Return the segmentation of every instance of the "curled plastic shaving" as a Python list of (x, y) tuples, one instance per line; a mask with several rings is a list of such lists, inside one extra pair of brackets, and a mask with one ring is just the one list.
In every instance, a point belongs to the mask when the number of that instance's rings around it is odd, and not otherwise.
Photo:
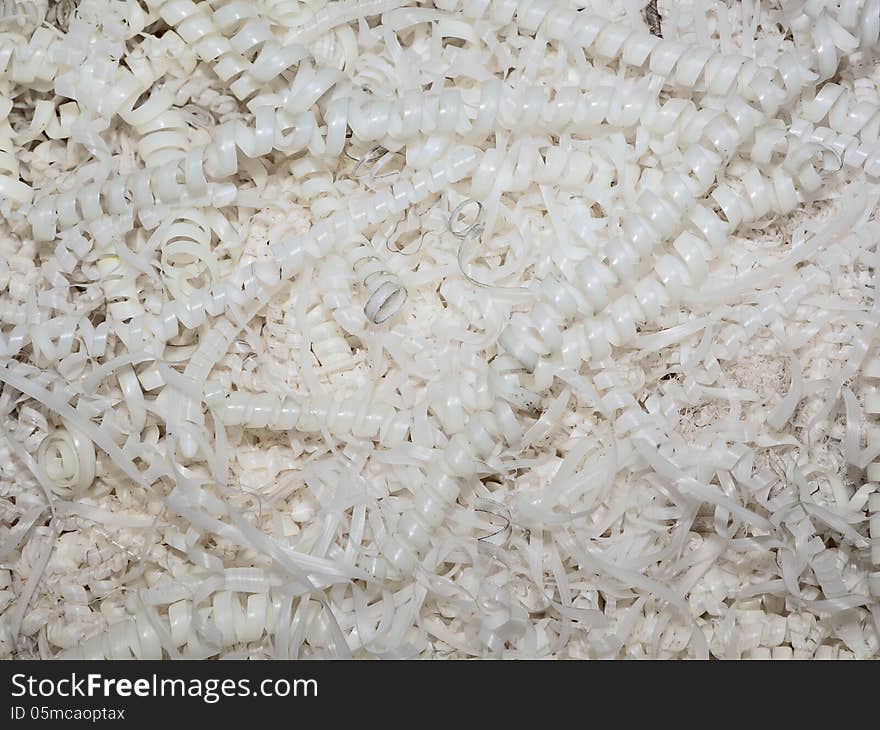
[(366, 243), (361, 243), (350, 248), (346, 255), (352, 266), (357, 277), (366, 289), (364, 309), (365, 316), (374, 324), (382, 324), (398, 312), (406, 300), (407, 291), (398, 278), (386, 269), (384, 264), (375, 251)]
[(789, 21), (796, 45), (805, 46), (817, 68), (822, 80), (832, 77), (844, 59), (859, 62), (866, 54), (869, 58), (876, 50), (880, 41), (880, 21), (878, 15), (880, 8), (875, 0), (847, 0), (841, 3), (811, 3), (795, 12)]
[(203, 288), (209, 289), (219, 278), (218, 262), (211, 249), (212, 230), (204, 216), (194, 210), (178, 213), (164, 231), (159, 247), (161, 251), (161, 268), (164, 280), (175, 299), (188, 300), (196, 290)]
[(650, 4), (647, 23), (636, 4), (614, 0), (600, 12), (550, 0), (353, 0), (5, 1), (0, 3), (0, 409), (6, 434), (0, 449), (0, 657), (174, 658), (263, 657), (868, 658), (880, 652), (880, 521), (878, 307), (880, 96), (872, 69), (880, 40), (878, 0), (812, 1), (784, 9), (768, 3)]
[[(467, 199), (461, 203), (450, 213), (448, 226), (450, 231), (456, 238), (463, 239), (479, 235), (484, 228), (483, 217), (483, 205), (478, 201), (471, 199)], [(465, 208), (476, 206), (476, 210), (471, 223), (463, 222), (459, 219)]]
[(32, 197), (32, 189), (20, 179), (20, 169), (16, 158), (13, 137), (13, 131), (7, 119), (12, 108), (12, 100), (3, 96), (0, 100), (0, 193), (7, 204), (16, 203), (20, 204), (29, 203)]
[(54, 492), (62, 497), (75, 497), (81, 495), (94, 481), (96, 470), (96, 459), (93, 443), (73, 428), (63, 427), (52, 432), (43, 440), (38, 453), (38, 462), (49, 479)]

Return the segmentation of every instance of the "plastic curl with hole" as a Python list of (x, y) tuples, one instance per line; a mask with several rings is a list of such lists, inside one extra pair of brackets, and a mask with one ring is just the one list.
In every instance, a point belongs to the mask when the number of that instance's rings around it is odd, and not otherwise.
[(37, 454), (37, 461), (48, 479), (52, 491), (60, 497), (67, 499), (75, 498), (83, 495), (94, 481), (96, 472), (96, 456), (93, 442), (71, 426), (66, 425), (56, 429), (48, 434), (41, 444)]
[(210, 290), (220, 282), (220, 268), (212, 246), (214, 232), (211, 224), (204, 212), (198, 209), (179, 209), (157, 232), (159, 236), (158, 246), (160, 253), (160, 268), (162, 279), (175, 301), (186, 302), (191, 300), (194, 294), (201, 289)]
[(353, 240), (345, 246), (345, 255), (363, 289), (364, 305), (363, 309), (365, 317), (375, 325), (384, 323), (396, 314), (406, 301), (407, 291), (397, 275), (390, 271), (383, 259), (384, 254), (374, 247), (362, 236)]

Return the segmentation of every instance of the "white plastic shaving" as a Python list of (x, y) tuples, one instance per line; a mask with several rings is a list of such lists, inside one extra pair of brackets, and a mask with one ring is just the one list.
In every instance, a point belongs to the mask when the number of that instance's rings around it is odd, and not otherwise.
[(880, 654), (880, 354), (879, 350), (880, 6), (875, 0), (749, 1), (363, 0), (290, 2), (225, 0), (6, 0), (0, 14), (0, 658), (371, 658), (456, 657), (866, 659)]

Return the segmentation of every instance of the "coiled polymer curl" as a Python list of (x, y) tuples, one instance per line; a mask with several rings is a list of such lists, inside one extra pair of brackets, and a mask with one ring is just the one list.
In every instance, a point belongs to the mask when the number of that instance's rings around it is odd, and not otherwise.
[[(277, 643), (285, 622), (302, 622), (304, 639), (313, 649), (332, 646), (331, 632), (325, 613), (327, 609), (314, 601), (301, 602), (292, 617), (282, 609), (285, 600), (273, 591), (252, 592), (227, 590), (220, 590), (213, 593), (205, 605), (194, 606), (189, 598), (169, 603), (166, 610), (139, 611), (133, 616), (113, 624), (105, 631), (85, 641), (79, 646), (61, 653), (61, 659), (159, 659), (180, 656), (203, 659), (213, 656), (234, 645), (256, 642), (266, 637), (274, 637)], [(288, 623), (286, 635), (292, 632)]]
[(311, 157), (302, 157), (293, 161), (289, 167), (297, 182), (297, 198), (300, 203), (309, 210), (312, 220), (322, 220), (343, 207), (347, 187), (342, 183), (335, 180), (331, 172), (319, 164)]
[(363, 307), (358, 307), (352, 300), (351, 281), (353, 273), (350, 266), (340, 255), (331, 255), (321, 260), (318, 271), (318, 288), (321, 293), (322, 302), (338, 325), (349, 335), (360, 335), (364, 329), (364, 318)]
[[(598, 361), (609, 357), (612, 346), (623, 346), (635, 337), (638, 324), (655, 320), (663, 307), (677, 304), (689, 288), (700, 286), (708, 276), (710, 260), (715, 257), (731, 233), (742, 223), (756, 220), (770, 213), (783, 214), (791, 211), (801, 200), (799, 189), (813, 190), (820, 179), (810, 161), (816, 150), (807, 148), (805, 155), (794, 149), (789, 160), (793, 173), (777, 167), (769, 178), (753, 165), (739, 171), (743, 193), (727, 183), (718, 186), (710, 196), (719, 212), (701, 202), (693, 202), (687, 214), (691, 229), (680, 233), (672, 244), (673, 253), (662, 254), (655, 260), (652, 274), (637, 278), (638, 251), (625, 242), (603, 260), (587, 256), (577, 267), (578, 299), (564, 288), (552, 285), (542, 290), (546, 298), (528, 314), (515, 314), (499, 343), (530, 372), (537, 369), (542, 358), (559, 353), (567, 367), (577, 368), (581, 361)], [(576, 312), (588, 318), (566, 327)], [(541, 382), (547, 385), (550, 370), (545, 370)]]
[[(713, 114), (697, 113), (691, 103), (673, 99), (660, 109), (649, 95), (629, 94), (620, 88), (604, 87), (584, 93), (575, 87), (565, 87), (549, 98), (541, 87), (509, 89), (499, 82), (486, 82), (480, 86), (479, 114), (471, 123), (460, 94), (452, 88), (437, 95), (412, 92), (399, 101), (372, 100), (362, 91), (339, 98), (330, 103), (325, 113), (327, 154), (340, 154), (348, 126), (362, 140), (394, 139), (402, 143), (421, 133), (458, 133), (462, 129), (472, 129), (464, 136), (486, 137), (498, 124), (511, 129), (523, 129), (536, 124), (551, 131), (606, 122), (619, 126), (630, 126), (638, 121), (663, 135), (676, 125), (698, 134)], [(276, 148), (291, 154), (310, 145), (318, 124), (313, 113), (305, 113), (335, 81), (322, 70), (303, 64), (291, 86), (274, 105), (262, 102), (253, 108), (256, 115), (254, 132), (240, 121), (218, 126), (216, 142), (210, 151), (216, 165), (222, 160), (223, 175), (231, 175), (238, 169), (229, 155), (231, 144), (249, 156), (260, 156)], [(171, 108), (172, 96), (168, 90), (155, 90), (146, 102), (134, 107), (143, 90), (150, 87), (164, 70), (158, 68), (150, 70), (140, 63), (135, 74), (121, 67), (112, 83), (101, 82), (102, 88), (97, 109), (103, 115), (118, 114), (153, 141), (141, 140), (147, 159), (167, 148), (182, 150), (186, 118)], [(206, 152), (197, 150), (186, 166), (175, 175), (166, 170), (165, 183), (185, 175), (190, 189)], [(83, 95), (87, 91), (64, 87), (66, 95)], [(160, 155), (154, 166), (159, 165), (166, 160)], [(168, 195), (158, 196), (170, 203)]]
[[(420, 171), (408, 178), (394, 183), (390, 188), (369, 195), (355, 197), (346, 201), (345, 209), (337, 211), (325, 220), (313, 226), (309, 232), (290, 237), (272, 244), (270, 248), (274, 261), (247, 265), (239, 269), (218, 289), (202, 295), (196, 294), (189, 303), (188, 315), (197, 325), (204, 321), (206, 311), (213, 316), (222, 312), (230, 303), (243, 310), (253, 303), (262, 301), (265, 291), (299, 272), (307, 257), (320, 260), (329, 255), (340, 241), (350, 240), (369, 225), (376, 225), (435, 194), (470, 174), (479, 160), (478, 152), (472, 148), (462, 147), (428, 169)], [(206, 378), (222, 353), (214, 352), (215, 341), (209, 336), (204, 340), (211, 343), (204, 355), (195, 356), (189, 365), (197, 369), (187, 373), (196, 378)], [(236, 328), (236, 324), (223, 320), (222, 326)], [(220, 338), (231, 343), (231, 338), (224, 334)]]
[(547, 40), (579, 45), (590, 55), (608, 61), (646, 69), (664, 78), (665, 83), (673, 87), (702, 91), (713, 96), (726, 96), (732, 93), (757, 100), (768, 115), (774, 116), (782, 104), (792, 101), (809, 80), (801, 78), (802, 67), (792, 55), (775, 68), (761, 67), (747, 57), (720, 53), (700, 44), (687, 44), (657, 37), (642, 27), (633, 27), (586, 12), (569, 9), (552, 0), (463, 0), (462, 2), (444, 3), (444, 9), (457, 11), (473, 21), (487, 16), (497, 23), (515, 22), (521, 29), (534, 34), (539, 32)]
[(163, 91), (156, 91), (140, 107), (132, 108), (141, 94), (142, 84), (132, 73), (121, 70), (117, 82), (107, 92), (100, 106), (105, 114), (117, 113), (124, 118), (144, 125), (142, 129), (146, 135), (144, 152), (156, 163), (130, 175), (113, 177), (108, 180), (60, 194), (46, 196), (37, 202), (28, 214), (36, 240), (52, 240), (58, 232), (106, 215), (122, 215), (154, 208), (159, 205), (186, 203), (222, 207), (230, 202), (235, 190), (230, 184), (221, 185), (214, 182), (234, 175), (239, 170), (238, 151), (250, 158), (265, 156), (275, 149), (289, 156), (306, 149), (316, 153), (324, 152), (324, 140), (318, 132), (316, 117), (312, 112), (292, 112), (267, 106), (256, 107), (253, 129), (237, 119), (218, 125), (211, 132), (214, 139), (212, 143), (188, 149), (178, 130), (165, 132), (160, 123), (165, 114), (177, 125), (186, 121), (177, 110), (169, 109), (170, 99)]
[(430, 195), (440, 193), (448, 186), (455, 183), (472, 174), (481, 157), (477, 149), (467, 147), (456, 147), (442, 160), (425, 170), (418, 171), (409, 178), (396, 182), (388, 189), (381, 190), (368, 197), (349, 201), (346, 212), (338, 211), (325, 220), (313, 226), (310, 232), (269, 246), (275, 260), (280, 265), (282, 277), (286, 277), (297, 270), (305, 252), (314, 250), (319, 258), (328, 254), (333, 246), (343, 237), (358, 233), (369, 225), (375, 225), (403, 212), (407, 207), (424, 202)]
[(16, 151), (16, 146), (13, 140), (14, 134), (8, 120), (8, 116), (12, 108), (12, 100), (3, 94), (0, 98), (0, 197), (5, 201), (19, 205), (30, 203), (33, 193), (32, 188), (21, 180), (19, 165), (15, 155)]
[(276, 351), (282, 360), (295, 360), (297, 352), (304, 349), (303, 339), (307, 338), (318, 367), (317, 371), (331, 376), (352, 367), (355, 361), (352, 351), (343, 331), (333, 318), (332, 313), (320, 302), (313, 305), (308, 310), (301, 325), (296, 313), (296, 300), (292, 296), (278, 306), (272, 301), (267, 308), (264, 330), (270, 341), (270, 348)]
[(880, 42), (880, 2), (876, 0), (841, 0), (836, 4), (838, 9), (837, 20), (842, 27), (859, 38), (859, 47), (875, 50)]
[[(87, 61), (88, 44), (82, 44), (76, 49), (53, 28), (44, 23), (38, 26), (23, 43), (9, 43), (8, 35), (0, 50), (0, 67), (10, 81), (24, 88), (31, 88), (41, 91), (50, 91), (65, 77), (61, 70), (78, 69)], [(126, 7), (124, 41), (133, 38), (143, 31), (149, 21), (149, 16), (138, 3), (129, 3)], [(56, 7), (56, 22), (58, 17)]]
[[(639, 194), (637, 212), (626, 213), (621, 222), (621, 236), (607, 243), (602, 255), (606, 256), (615, 281), (627, 281), (635, 275), (639, 261), (682, 230), (698, 198), (707, 192), (722, 164), (721, 157), (696, 144), (684, 153), (683, 170), (667, 172), (654, 190), (646, 189)], [(494, 150), (489, 150), (483, 157), (473, 177), (472, 193), (481, 197), (493, 189), (521, 190), (534, 179), (547, 180), (554, 174), (571, 170), (572, 182), (576, 185), (594, 184), (602, 175), (601, 165), (594, 171), (591, 165), (583, 164), (577, 154), (567, 153), (564, 148), (540, 148), (522, 144), (516, 153), (503, 158)], [(569, 155), (569, 167), (563, 167), (563, 157)]]
[(64, 498), (75, 498), (85, 492), (95, 479), (96, 457), (93, 442), (69, 425), (56, 429), (45, 437), (38, 450), (37, 461), (48, 478), (52, 491)]
[[(36, 201), (27, 214), (36, 241), (53, 241), (60, 231), (70, 230), (81, 223), (90, 223), (106, 216), (132, 217), (136, 213), (141, 215), (162, 205), (182, 204), (224, 207), (234, 201), (235, 187), (230, 183), (215, 183), (207, 181), (204, 170), (206, 146), (191, 150), (184, 158), (172, 161), (156, 168), (146, 168), (128, 175), (117, 175), (103, 181), (96, 181), (60, 194), (46, 196)], [(151, 221), (153, 228), (159, 221)]]
[(365, 289), (364, 316), (374, 324), (382, 324), (396, 314), (404, 304), (408, 292), (397, 275), (390, 271), (377, 250), (362, 236), (349, 244), (345, 254), (357, 278)]
[(264, 288), (274, 286), (298, 273), (307, 256), (321, 260), (347, 241), (351, 241), (369, 225), (377, 225), (436, 194), (472, 174), (479, 160), (479, 151), (469, 147), (456, 147), (444, 158), (427, 169), (418, 171), (410, 177), (395, 182), (390, 187), (365, 196), (359, 196), (346, 200), (346, 206), (316, 224), (306, 233), (296, 235), (271, 244), (269, 248), (274, 262), (247, 266), (237, 271), (231, 279), (229, 287), (232, 302), (243, 307), (250, 302), (259, 301)]
[(149, 100), (136, 109), (120, 112), (120, 116), (135, 129), (140, 136), (137, 146), (138, 152), (146, 168), (157, 167), (184, 158), (190, 147), (189, 142), (190, 128), (186, 114), (178, 108), (173, 106), (173, 95), (169, 89), (161, 89), (152, 93)]
[(41, 90), (50, 90), (59, 71), (60, 61), (57, 57), (57, 49), (60, 44), (56, 34), (46, 27), (38, 27), (26, 42), (12, 46), (8, 66), (5, 74), (11, 82), (25, 87)]
[[(229, 203), (234, 190), (229, 184), (220, 186), (210, 182), (227, 178), (238, 172), (238, 151), (250, 158), (265, 156), (275, 150), (290, 155), (307, 148), (316, 153), (323, 151), (323, 139), (317, 132), (317, 120), (313, 112), (278, 109), (265, 104), (255, 108), (253, 128), (236, 119), (217, 126), (212, 130), (213, 143), (189, 149), (187, 116), (172, 106), (174, 96), (169, 89), (158, 89), (138, 105), (143, 90), (151, 85), (126, 69), (119, 69), (115, 81), (104, 89), (98, 105), (99, 113), (108, 116), (117, 114), (136, 128), (141, 135), (139, 151), (146, 164), (145, 169), (126, 176), (116, 176), (100, 184), (41, 199), (28, 214), (37, 240), (53, 240), (60, 225), (62, 230), (110, 214), (119, 215), (153, 208), (158, 205), (185, 202), (221, 206)], [(322, 79), (317, 85), (323, 89), (327, 82)], [(302, 103), (303, 94), (295, 97)]]
[(844, 0), (840, 2), (828, 2), (822, 0), (804, 4), (799, 15), (789, 21), (796, 45), (804, 45), (809, 49), (808, 55), (819, 73), (819, 80), (823, 81), (832, 77), (839, 67), (842, 59), (852, 60), (861, 55), (860, 61), (870, 61), (877, 51), (880, 40), (880, 2), (876, 0)]
[(321, 368), (325, 372), (334, 373), (350, 368), (353, 363), (353, 355), (352, 350), (343, 332), (323, 304), (318, 304), (307, 313), (306, 317), (311, 343), (311, 349)]
[[(546, 298), (528, 313), (515, 313), (500, 340), (503, 347), (529, 371), (534, 371), (542, 356), (561, 351), (567, 365), (574, 365), (578, 358), (577, 352), (592, 352), (594, 357), (602, 359), (610, 353), (610, 346), (628, 342), (635, 334), (637, 321), (652, 320), (670, 300), (668, 289), (693, 283), (689, 265), (697, 276), (705, 277), (708, 270), (706, 247), (693, 234), (683, 231), (685, 224), (711, 226), (715, 241), (726, 231), (723, 223), (710, 211), (697, 203), (697, 198), (706, 192), (720, 163), (717, 156), (699, 147), (693, 147), (685, 157), (690, 162), (691, 174), (686, 176), (675, 171), (665, 174), (659, 194), (647, 189), (639, 197), (639, 212), (628, 213), (621, 222), (622, 235), (608, 242), (603, 252), (586, 256), (577, 267), (577, 297), (551, 278), (541, 291)], [(665, 241), (676, 237), (673, 247), (681, 257), (662, 256), (653, 263), (664, 283), (651, 277), (638, 281), (642, 260), (654, 254)], [(571, 339), (571, 331), (566, 325), (577, 312), (589, 318), (589, 329), (578, 344)], [(614, 300), (613, 292), (623, 285), (631, 292)], [(607, 310), (609, 318), (601, 317)]]
[(30, 212), (29, 218), (37, 240), (53, 240), (59, 226), (63, 229), (72, 227), (82, 221), (88, 222), (108, 214), (125, 214), (152, 208), (158, 205), (186, 202), (193, 204), (209, 204), (219, 207), (230, 203), (235, 190), (230, 184), (220, 185), (207, 181), (227, 178), (238, 172), (238, 150), (251, 158), (263, 156), (276, 149), (288, 154), (307, 148), (312, 140), (315, 127), (315, 115), (304, 113), (295, 116), (283, 111), (275, 112), (270, 107), (261, 107), (256, 114), (254, 130), (238, 120), (216, 126), (213, 131), (215, 142), (184, 152), (180, 144), (171, 145), (172, 159), (156, 167), (148, 167), (128, 176), (117, 176), (105, 182), (41, 199)]
[(637, 432), (643, 440), (647, 440), (650, 445), (656, 447), (650, 428), (643, 428), (649, 421), (647, 414), (619, 375), (611, 368), (605, 367), (593, 376), (593, 382), (600, 397), (598, 406), (608, 418), (614, 418), (615, 432), (621, 435), (629, 435)]
[(282, 45), (278, 43), (268, 22), (259, 16), (255, 6), (242, 0), (216, 3), (220, 6), (213, 10), (209, 2), (194, 3), (190, 0), (150, 0), (151, 10), (161, 16), (193, 49), (200, 59), (210, 64), (219, 78), (224, 81), (238, 99), (245, 100), (307, 56), (306, 48), (298, 45)]
[[(393, 534), (388, 532), (378, 540), (378, 556), (365, 559), (360, 566), (380, 579), (400, 580), (412, 575), (429, 548), (432, 537), (444, 522), (448, 513), (455, 505), (462, 489), (461, 478), (473, 475), (476, 470), (470, 459), (470, 452), (466, 437), (461, 434), (453, 436), (441, 457), (428, 467), (426, 478), (414, 491), (412, 508), (398, 518)], [(454, 472), (444, 471), (443, 466), (455, 468)]]
[[(600, 250), (586, 257), (578, 267), (583, 286), (584, 301), (579, 305), (592, 316), (609, 305), (609, 291), (634, 282), (643, 268), (654, 260), (654, 252), (692, 225), (691, 213), (704, 222), (707, 214), (695, 207), (699, 198), (709, 191), (719, 171), (749, 133), (728, 136), (713, 132), (708, 136), (716, 142), (708, 146), (695, 144), (684, 151), (681, 169), (666, 172), (657, 184), (640, 192), (636, 209), (624, 215), (621, 221), (621, 234), (606, 241)], [(561, 184), (569, 182), (584, 189), (596, 187), (610, 168), (600, 158), (584, 152), (570, 152), (561, 147), (515, 146), (505, 158), (491, 148), (483, 157), (473, 177), (472, 193), (481, 196), (500, 186), (522, 187), (534, 181), (553, 180)], [(728, 183), (718, 184), (709, 197), (735, 226), (745, 219), (756, 220), (770, 212), (784, 214), (792, 211), (800, 200), (796, 188), (809, 192), (817, 188), (818, 178), (809, 163), (822, 148), (816, 144), (806, 145), (793, 137), (781, 168), (773, 173), (768, 182), (754, 165), (745, 169), (743, 184), (749, 192), (746, 199)], [(523, 315), (515, 315), (517, 334), (509, 337), (509, 344), (527, 339), (523, 325)], [(751, 153), (760, 159), (769, 158), (772, 149), (756, 142)], [(548, 318), (543, 314), (543, 328), (554, 322), (555, 327), (565, 316)], [(644, 291), (649, 312), (654, 312), (653, 296)], [(625, 320), (627, 307), (617, 314)], [(690, 261), (697, 254), (689, 250), (687, 254)], [(733, 133), (735, 128), (731, 125), (724, 128)], [(526, 356), (521, 344), (520, 355)]]
[(401, 444), (406, 439), (412, 419), (411, 415), (390, 405), (378, 398), (355, 403), (352, 399), (336, 400), (330, 397), (307, 399), (279, 396), (272, 394), (254, 394), (239, 391), (225, 394), (220, 386), (209, 384), (206, 391), (206, 401), (211, 408), (215, 409), (222, 423), (227, 426), (242, 426), (247, 428), (318, 433), (325, 429), (336, 437), (374, 440), (388, 448)]
[[(80, 646), (64, 653), (64, 658), (103, 659), (161, 659), (165, 656), (174, 656), (179, 648), (188, 644), (195, 655), (212, 655), (213, 651), (205, 649), (205, 634), (218, 638), (227, 646), (240, 642), (256, 641), (265, 634), (273, 631), (280, 608), (264, 593), (245, 594), (245, 607), (241, 603), (242, 595), (228, 591), (218, 591), (213, 596), (209, 609), (199, 614), (200, 637), (195, 628), (191, 601), (183, 600), (171, 604), (157, 628), (143, 611), (135, 616), (113, 624), (107, 631), (89, 639)], [(214, 651), (223, 648), (215, 645)]]
[(837, 4), (838, 8), (837, 21), (842, 27), (858, 38), (858, 49), (876, 52), (880, 46), (880, 0), (842, 0)]
[(818, 130), (816, 136), (831, 147), (841, 158), (844, 164), (857, 168), (862, 167), (869, 175), (880, 175), (880, 106), (868, 101), (857, 101), (841, 85), (826, 82), (812, 100), (803, 104), (802, 113), (804, 119), (813, 124), (825, 122), (829, 125), (831, 132), (838, 136), (833, 136)]
[(204, 212), (193, 208), (184, 208), (176, 211), (157, 233), (161, 233), (160, 248), (162, 278), (175, 300), (187, 301), (200, 289), (210, 290), (219, 280), (219, 264), (212, 250), (213, 227)]
[[(188, 150), (179, 126), (185, 122), (176, 110), (168, 109), (166, 97), (159, 90), (137, 109), (131, 108), (144, 86), (132, 74), (123, 70), (100, 104), (103, 110), (144, 125), (144, 153), (162, 163), (125, 177), (116, 177), (99, 186), (43, 198), (29, 214), (37, 240), (51, 240), (59, 223), (63, 228), (107, 214), (119, 214), (187, 200), (194, 202), (213, 196), (207, 203), (222, 205), (230, 190), (210, 185), (207, 180), (222, 180), (238, 172), (238, 150), (253, 159), (277, 150), (289, 155), (307, 148), (316, 153), (340, 154), (349, 125), (362, 140), (390, 138), (405, 140), (423, 131), (423, 108), (431, 105), (420, 92), (399, 102), (370, 101), (358, 115), (363, 94), (332, 101), (325, 112), (326, 132), (319, 133), (315, 113), (257, 106), (253, 128), (237, 120), (218, 125), (213, 131), (214, 143)], [(593, 125), (607, 116), (616, 123), (625, 124), (640, 120), (659, 135), (676, 129), (727, 158), (754, 133), (761, 114), (734, 98), (726, 112), (697, 112), (690, 103), (672, 99), (660, 108), (655, 104), (642, 107), (601, 91), (592, 98), (575, 89), (558, 91), (552, 104), (546, 103), (543, 90), (535, 86), (534, 91), (540, 98), (511, 107), (510, 127), (520, 129), (529, 116), (556, 130), (579, 120)], [(504, 114), (499, 84), (483, 84), (480, 111), (471, 128), (478, 136), (488, 134)], [(440, 93), (436, 122), (427, 125), (433, 132), (452, 132), (465, 114), (460, 95), (452, 89)], [(756, 162), (766, 162), (778, 134), (772, 124), (766, 135), (757, 138), (751, 155)], [(173, 132), (160, 125), (165, 113), (177, 126)], [(609, 105), (627, 116), (618, 118)], [(519, 96), (528, 99), (531, 90)]]
[[(273, 33), (270, 22), (258, 15), (256, 6), (243, 0), (219, 1), (215, 10), (208, 1), (196, 4), (188, 0), (154, 0), (153, 7), (187, 42), (194, 42), (194, 50), (200, 59), (210, 64), (219, 78), (225, 82), (240, 101), (250, 99), (259, 91), (268, 89), (280, 93), (278, 99), (287, 112), (294, 114), (305, 111), (330, 89), (342, 76), (336, 69), (321, 67), (316, 69), (308, 59), (308, 50), (299, 43), (279, 42)], [(285, 76), (296, 65), (297, 69), (293, 82), (288, 82)]]
[(75, 102), (70, 102), (56, 106), (54, 102), (46, 100), (39, 100), (34, 106), (34, 113), (27, 128), (19, 131), (15, 137), (16, 144), (23, 145), (38, 139), (43, 135), (53, 140), (64, 139), (71, 136), (71, 127), (80, 114), (79, 105)]
[[(390, 448), (404, 442), (412, 429), (413, 413), (408, 410), (394, 407), (378, 394), (355, 407), (350, 399), (286, 397), (268, 393), (227, 392), (219, 382), (206, 385), (206, 402), (215, 409), (224, 425), (273, 430), (295, 430), (314, 434), (325, 428), (330, 434), (343, 438), (351, 437), (371, 440)], [(431, 410), (440, 420), (447, 434), (466, 433), (482, 459), (488, 456), (499, 438), (512, 445), (523, 433), (513, 411), (534, 411), (541, 397), (521, 384), (521, 366), (508, 358), (497, 357), (490, 366), (489, 379), (484, 382), (478, 379), (475, 386), (460, 378), (455, 382), (444, 382), (443, 387), (429, 388), (428, 401)], [(347, 346), (325, 354), (327, 361), (332, 363), (332, 356), (351, 358), (351, 351)]]
[(139, 291), (137, 283), (137, 272), (127, 263), (118, 256), (109, 241), (102, 241), (96, 237), (96, 250), (99, 256), (97, 263), (97, 267), (108, 311), (115, 321), (124, 323), (133, 318), (144, 314), (144, 310), (139, 298)]
[(588, 133), (603, 124), (621, 128), (641, 127), (660, 137), (676, 132), (685, 146), (701, 141), (722, 148), (724, 155), (749, 138), (759, 124), (772, 117), (772, 109), (754, 108), (737, 96), (731, 96), (724, 110), (698, 109), (691, 100), (673, 98), (662, 103), (641, 84), (627, 81), (585, 90), (576, 86), (564, 86), (557, 89), (525, 85), (510, 86), (495, 78), (481, 83), (466, 93), (473, 101), (466, 104), (464, 94), (458, 89), (445, 89), (438, 93), (407, 92), (399, 99), (378, 99), (357, 91), (338, 96), (329, 102), (323, 116), (327, 126), (327, 154), (341, 154), (346, 130), (350, 128), (355, 137), (364, 141), (381, 141), (392, 148), (420, 136), (459, 136), (473, 143), (484, 140), (498, 128), (525, 133)]
[[(248, 99), (262, 84), (253, 77), (254, 62), (258, 55), (264, 59), (272, 56), (276, 65), (267, 75), (264, 67), (263, 83), (270, 85), (273, 78), (288, 67), (280, 53), (279, 46), (268, 22), (260, 17), (254, 5), (237, 1), (212, 3), (214, 7), (211, 19), (219, 35), (211, 40), (215, 44), (209, 54), (214, 55), (227, 38), (230, 49), (213, 59), (209, 57), (202, 58), (212, 62), (215, 72), (225, 82), (238, 99)], [(202, 17), (195, 20), (189, 17), (179, 22), (176, 18), (171, 22), (189, 30), (188, 24), (204, 26), (206, 31), (208, 26)], [(295, 62), (294, 58), (303, 56), (298, 48), (294, 57), (289, 59), (290, 66)], [(164, 5), (163, 10), (167, 17), (169, 5)], [(198, 7), (208, 7), (207, 2)]]
[(365, 17), (377, 16), (394, 9), (409, 4), (406, 0), (343, 0), (342, 2), (328, 3), (309, 16), (308, 23), (297, 28), (294, 38), (297, 43), (309, 43), (337, 27)]

